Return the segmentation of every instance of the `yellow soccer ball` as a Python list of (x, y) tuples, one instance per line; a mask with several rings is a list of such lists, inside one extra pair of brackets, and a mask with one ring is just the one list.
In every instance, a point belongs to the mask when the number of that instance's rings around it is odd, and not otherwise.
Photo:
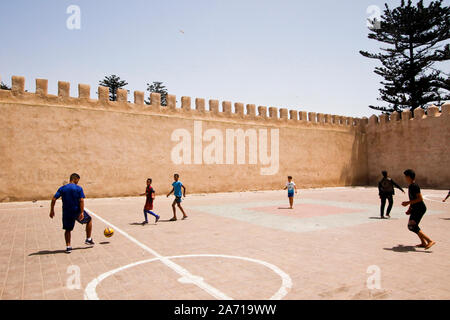
[(106, 228), (105, 228), (104, 232), (104, 236), (108, 238), (112, 236), (113, 236), (114, 232), (114, 230), (112, 228), (108, 227)]

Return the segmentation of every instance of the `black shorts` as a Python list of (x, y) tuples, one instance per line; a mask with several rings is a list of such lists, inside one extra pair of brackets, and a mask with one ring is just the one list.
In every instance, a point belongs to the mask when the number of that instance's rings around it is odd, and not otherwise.
[(76, 221), (81, 224), (86, 224), (90, 222), (91, 221), (91, 217), (85, 210), (83, 214), (84, 216), (83, 220), (78, 220), (79, 216), (66, 214), (65, 216), (63, 213), (63, 229), (67, 231), (71, 231), (74, 229), (75, 221)]
[(412, 221), (414, 221), (416, 224), (418, 226), (426, 211), (426, 206), (425, 208), (421, 208), (415, 209), (417, 208), (412, 209), (409, 220)]

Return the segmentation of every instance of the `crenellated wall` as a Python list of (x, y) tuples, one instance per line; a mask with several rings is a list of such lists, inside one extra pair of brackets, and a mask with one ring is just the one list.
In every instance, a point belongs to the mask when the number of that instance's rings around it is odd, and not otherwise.
[[(98, 99), (91, 99), (90, 85), (78, 84), (78, 97), (70, 97), (70, 83), (58, 81), (58, 95), (48, 94), (48, 80), (37, 78), (35, 92), (25, 92), (25, 81), (24, 77), (12, 76), (12, 90), (0, 90), (0, 201), (48, 199), (72, 172), (78, 172), (82, 178), (81, 183), (88, 197), (132, 196), (142, 193), (147, 177), (153, 178), (153, 185), (159, 194), (170, 191), (173, 173), (178, 172), (190, 192), (220, 192), (275, 189), (283, 188), (287, 175), (292, 175), (299, 187), (348, 186), (374, 184), (381, 168), (394, 172), (394, 177), (407, 167), (415, 168), (420, 177), (424, 173), (430, 176), (426, 182), (430, 186), (446, 188), (449, 170), (439, 161), (448, 159), (448, 105), (444, 106), (442, 115), (433, 107), (423, 119), (408, 120), (406, 112), (398, 122), (394, 113), (388, 123), (386, 117), (356, 118), (240, 103), (232, 103), (228, 101), (208, 100), (208, 109), (204, 98), (181, 97), (181, 105), (177, 107), (175, 95), (167, 95), (167, 107), (161, 107), (159, 94), (152, 93), (150, 97), (151, 105), (144, 104), (144, 92), (134, 91), (134, 103), (128, 102), (128, 91), (118, 90), (116, 102), (109, 101), (108, 87), (98, 87)], [(406, 145), (413, 143), (414, 157), (405, 162)], [(424, 143), (414, 144), (420, 136)], [(433, 168), (440, 166), (444, 174)], [(424, 129), (428, 135), (423, 137)]]
[(82, 176), (81, 184), (89, 197), (129, 196), (141, 193), (147, 177), (152, 177), (156, 191), (162, 194), (170, 190), (173, 173), (178, 172), (190, 192), (218, 192), (278, 189), (284, 186), (287, 175), (292, 175), (300, 187), (367, 185), (367, 168), (365, 130), (366, 119), (321, 114), (240, 103), (233, 104), (228, 101), (209, 100), (207, 110), (205, 99), (181, 97), (181, 106), (177, 108), (175, 95), (168, 95), (168, 107), (161, 107), (159, 94), (151, 93), (151, 105), (144, 104), (144, 92), (134, 91), (134, 103), (129, 103), (127, 90), (118, 90), (116, 102), (109, 101), (108, 88), (98, 87), (98, 99), (90, 99), (90, 85), (78, 84), (78, 97), (70, 97), (70, 83), (58, 81), (58, 95), (48, 94), (48, 80), (37, 78), (35, 93), (25, 92), (25, 81), (23, 77), (13, 76), (11, 90), (0, 90), (0, 201), (48, 199), (73, 171)]
[(424, 187), (445, 189), (450, 188), (450, 170), (448, 165), (450, 161), (450, 104), (446, 103), (441, 108), (441, 113), (438, 107), (434, 106), (429, 107), (426, 115), (423, 109), (415, 109), (413, 115), (411, 111), (395, 112), (390, 115), (371, 116), (367, 125), (368, 159), (368, 177), (370, 185), (376, 185), (380, 179), (382, 170), (387, 170), (393, 179), (404, 185), (404, 178), (403, 173), (406, 169), (410, 168), (416, 171), (418, 183)]

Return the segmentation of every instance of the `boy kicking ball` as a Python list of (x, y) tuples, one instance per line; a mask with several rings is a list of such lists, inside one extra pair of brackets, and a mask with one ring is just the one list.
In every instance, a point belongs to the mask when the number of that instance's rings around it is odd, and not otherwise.
[(294, 198), (294, 194), (297, 194), (297, 189), (295, 183), (291, 180), (293, 179), (292, 176), (288, 176), (288, 182), (287, 182), (285, 187), (284, 190), (288, 189), (288, 197), (289, 199), (290, 209), (293, 209)]
[(160, 218), (160, 216), (153, 212), (153, 204), (155, 197), (155, 190), (151, 187), (152, 179), (148, 177), (147, 182), (147, 186), (145, 192), (139, 196), (143, 196), (146, 195), (146, 202), (143, 210), (145, 219), (142, 223), (142, 225), (148, 224), (148, 221), (147, 214), (152, 214), (155, 218), (155, 224), (157, 223)]
[[(172, 184), (173, 188), (172, 189), (167, 196), (168, 198), (173, 192), (175, 196), (175, 198), (172, 204), (173, 214), (173, 218), (169, 220), (172, 221), (177, 221), (176, 212), (176, 205), (177, 205), (179, 209), (180, 209), (183, 215), (183, 220), (187, 218), (189, 218), (188, 217), (183, 209), (181, 205), (182, 200), (182, 196), (185, 197), (186, 189), (184, 185), (179, 181), (179, 174), (174, 174), (174, 180), (175, 180)], [(183, 194), (181, 190), (181, 189), (183, 188)]]
[(406, 214), (410, 216), (408, 224), (408, 229), (412, 232), (416, 233), (421, 241), (421, 244), (417, 245), (417, 247), (421, 247), (426, 249), (430, 248), (436, 243), (423, 233), (419, 227), (420, 222), (427, 209), (424, 202), (419, 185), (415, 183), (415, 172), (410, 169), (404, 171), (405, 179), (409, 186), (409, 197), (410, 201), (401, 202), (403, 206), (410, 206)]
[(94, 242), (91, 237), (92, 231), (92, 219), (84, 209), (84, 200), (85, 196), (82, 188), (78, 184), (80, 177), (78, 174), (74, 173), (70, 176), (70, 183), (60, 187), (54, 196), (51, 202), (50, 217), (52, 220), (55, 215), (54, 209), (57, 199), (62, 198), (63, 206), (62, 214), (63, 228), (65, 231), (66, 253), (72, 253), (71, 240), (71, 232), (74, 228), (76, 221), (82, 224), (86, 224), (86, 237), (85, 244), (90, 245), (94, 245)]

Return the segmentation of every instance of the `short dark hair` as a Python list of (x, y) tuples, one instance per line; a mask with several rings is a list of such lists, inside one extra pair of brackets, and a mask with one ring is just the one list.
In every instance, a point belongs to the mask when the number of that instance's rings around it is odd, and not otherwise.
[(70, 175), (70, 181), (72, 181), (76, 179), (80, 179), (80, 176), (76, 173), (74, 173)]
[(288, 179), (292, 179), (292, 176), (288, 176)]
[(382, 173), (383, 176), (386, 177), (387, 177), (388, 173), (387, 171), (383, 170)]
[(404, 171), (404, 175), (409, 177), (414, 180), (416, 175), (414, 171), (412, 169), (408, 169)]
[(177, 173), (175, 173), (174, 176), (179, 177), (179, 174)]
[(148, 178), (147, 181), (150, 181), (148, 182), (152, 183), (152, 179), (150, 178)]

